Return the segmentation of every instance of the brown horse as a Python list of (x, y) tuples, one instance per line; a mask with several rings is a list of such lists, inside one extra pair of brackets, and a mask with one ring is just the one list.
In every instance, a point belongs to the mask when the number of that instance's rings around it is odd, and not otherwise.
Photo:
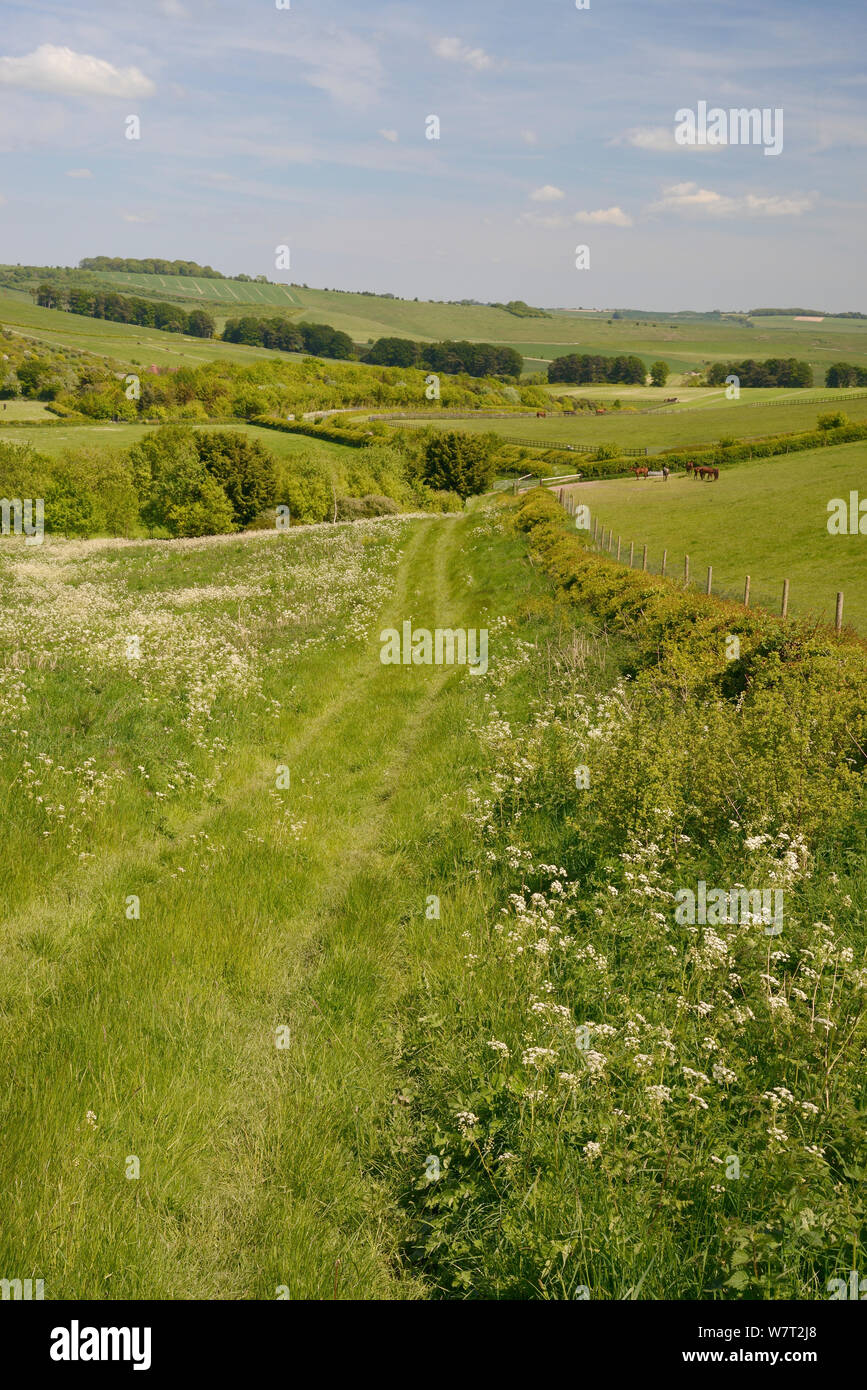
[(647, 478), (649, 470), (647, 466), (636, 466), (634, 470), (636, 478)]
[(719, 468), (710, 466), (700, 466), (696, 471), (701, 480), (718, 480), (719, 476)]

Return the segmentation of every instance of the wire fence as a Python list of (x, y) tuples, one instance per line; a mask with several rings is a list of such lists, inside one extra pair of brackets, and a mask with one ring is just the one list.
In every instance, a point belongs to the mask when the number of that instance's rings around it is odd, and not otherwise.
[[(729, 585), (720, 586), (714, 578), (713, 566), (702, 567), (698, 574), (692, 568), (689, 554), (680, 556), (664, 548), (660, 556), (651, 556), (648, 544), (617, 536), (596, 517), (592, 527), (592, 550), (626, 567), (657, 575), (679, 584), (683, 588), (743, 604), (744, 608), (756, 607), (778, 613), (783, 620), (789, 616), (790, 579), (784, 578), (776, 596), (766, 583), (759, 588), (753, 586), (751, 574), (745, 575), (743, 589), (734, 589)], [(590, 530), (589, 509), (576, 501), (575, 495), (559, 487), (558, 500), (568, 515), (576, 517), (576, 524), (582, 523), (580, 528)], [(844, 605), (844, 591), (836, 591), (834, 627), (837, 633), (842, 632)]]

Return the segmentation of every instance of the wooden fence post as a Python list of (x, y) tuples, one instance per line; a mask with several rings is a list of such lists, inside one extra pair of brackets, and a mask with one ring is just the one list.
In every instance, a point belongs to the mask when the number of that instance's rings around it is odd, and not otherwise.
[(745, 607), (749, 607), (750, 599), (750, 577), (748, 574), (745, 579), (744, 596), (743, 602)]
[(835, 629), (838, 634), (842, 629), (842, 623), (843, 605), (844, 597), (843, 592), (838, 592), (836, 599)]
[(684, 584), (687, 585), (689, 584), (689, 556), (685, 554), (684, 561)]
[(712, 592), (712, 575), (713, 573), (712, 566), (708, 566), (707, 577), (707, 583), (706, 592), (709, 596)]
[(617, 560), (619, 564), (621, 557), (621, 552), (622, 538), (618, 535), (617, 550)]
[(630, 550), (629, 565), (631, 569), (633, 567), (634, 549), (634, 542), (630, 542)]
[(784, 619), (787, 617), (789, 590), (789, 580), (785, 579), (783, 583), (783, 588), (781, 610), (781, 615)]
[(667, 549), (664, 549), (663, 553), (661, 569), (661, 575), (664, 576), (666, 575), (667, 562)]
[(642, 567), (643, 571), (647, 571), (647, 544), (644, 544), (643, 549), (643, 558)]

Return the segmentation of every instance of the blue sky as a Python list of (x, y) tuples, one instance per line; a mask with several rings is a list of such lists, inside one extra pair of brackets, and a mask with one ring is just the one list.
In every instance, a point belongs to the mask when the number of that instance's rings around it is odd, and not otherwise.
[[(347, 0), (292, 0), (288, 10), (271, 0), (74, 0), (53, 4), (5, 0), (0, 13), (0, 260), (69, 265), (89, 254), (190, 258), (222, 269), (326, 286), (435, 298), (522, 299), (544, 305), (706, 309), (775, 304), (865, 311), (866, 8), (862, 0), (829, 4), (595, 0), (579, 12), (572, 0), (349, 4)], [(703, 102), (720, 107), (783, 108), (784, 144), (776, 158), (756, 146), (681, 147), (674, 141), (675, 111)], [(275, 246), (291, 246), (291, 271), (275, 270)], [(141, 140), (124, 138), (129, 114), (141, 117)], [(590, 270), (575, 269), (577, 244), (590, 246)], [(424, 138), (429, 115), (440, 118), (440, 140)]]

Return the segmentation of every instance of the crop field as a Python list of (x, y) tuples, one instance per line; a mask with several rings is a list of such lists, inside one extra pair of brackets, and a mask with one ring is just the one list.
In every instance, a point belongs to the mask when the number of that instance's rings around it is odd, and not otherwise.
[(150, 275), (125, 272), (98, 272), (93, 276), (123, 293), (156, 300), (164, 298), (193, 300), (201, 307), (200, 301), (210, 301), (226, 310), (254, 308), (298, 308), (299, 300), (291, 287), (275, 284), (260, 284), (207, 277)]
[(863, 552), (863, 535), (829, 535), (827, 504), (833, 498), (849, 498), (850, 491), (862, 488), (867, 468), (867, 445), (853, 443), (723, 467), (717, 482), (698, 482), (683, 473), (672, 474), (667, 481), (629, 479), (582, 483), (571, 489), (605, 528), (622, 537), (627, 553), (630, 541), (636, 543), (636, 563), (641, 564), (642, 545), (648, 544), (648, 568), (658, 573), (664, 548), (668, 550), (668, 571), (677, 581), (683, 574), (683, 555), (689, 554), (692, 583), (703, 587), (708, 565), (712, 565), (714, 591), (741, 600), (747, 573), (751, 576), (751, 600), (778, 612), (783, 580), (790, 579), (790, 612), (833, 623), (837, 591), (845, 592), (844, 618), (867, 637), (867, 580)]

